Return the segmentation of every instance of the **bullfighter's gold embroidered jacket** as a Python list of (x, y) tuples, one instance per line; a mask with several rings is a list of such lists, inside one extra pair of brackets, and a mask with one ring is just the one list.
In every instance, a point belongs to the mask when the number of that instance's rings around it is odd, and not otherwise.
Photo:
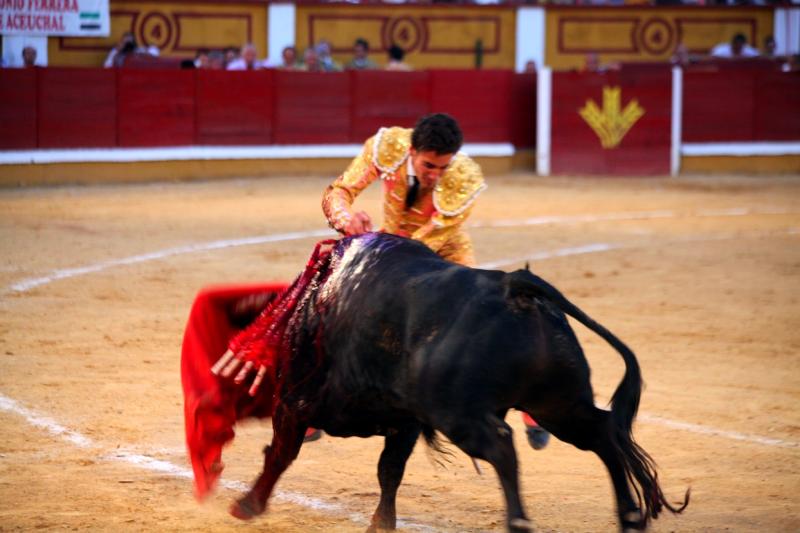
[(412, 206), (406, 210), (405, 200), (408, 189), (409, 153), (412, 129), (395, 127), (380, 129), (377, 134), (366, 141), (362, 151), (342, 174), (325, 191), (322, 204), (324, 213), (330, 225), (341, 233), (353, 216), (352, 205), (358, 195), (370, 184), (380, 178), (383, 186), (384, 226), (383, 231), (408, 237), (422, 242), (448, 260), (467, 265), (474, 265), (474, 254), (471, 241), (461, 226), (470, 214), (474, 200), (486, 187), (480, 166), (462, 152), (457, 153), (432, 189), (421, 190)]

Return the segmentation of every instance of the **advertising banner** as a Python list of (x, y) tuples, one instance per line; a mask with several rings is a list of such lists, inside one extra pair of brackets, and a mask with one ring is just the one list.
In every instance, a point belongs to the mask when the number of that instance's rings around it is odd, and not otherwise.
[(109, 12), (109, 0), (0, 0), (0, 34), (7, 35), (51, 36), (108, 36), (110, 31)]

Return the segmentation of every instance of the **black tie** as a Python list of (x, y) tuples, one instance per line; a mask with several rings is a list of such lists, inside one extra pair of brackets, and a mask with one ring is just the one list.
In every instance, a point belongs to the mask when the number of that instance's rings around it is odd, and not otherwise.
[(407, 195), (405, 201), (405, 209), (408, 210), (414, 203), (416, 199), (419, 189), (419, 182), (416, 176), (412, 176), (414, 182), (408, 187)]

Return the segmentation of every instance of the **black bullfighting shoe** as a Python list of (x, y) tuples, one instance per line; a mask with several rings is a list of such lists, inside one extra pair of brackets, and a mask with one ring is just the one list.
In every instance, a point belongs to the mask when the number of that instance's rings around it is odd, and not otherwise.
[(526, 426), (526, 433), (529, 444), (535, 450), (540, 450), (546, 447), (549, 441), (550, 436), (549, 432), (538, 426)]
[(308, 428), (305, 434), (304, 441), (302, 441), (306, 443), (308, 442), (312, 442), (320, 439), (322, 435), (322, 430), (314, 428)]

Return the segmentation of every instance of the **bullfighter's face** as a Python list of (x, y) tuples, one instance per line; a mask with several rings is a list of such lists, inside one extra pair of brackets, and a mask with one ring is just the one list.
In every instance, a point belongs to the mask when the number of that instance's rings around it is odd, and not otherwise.
[(447, 168), (455, 154), (438, 154), (434, 151), (418, 151), (412, 147), (409, 152), (413, 169), (423, 188), (429, 188), (434, 186), (439, 178)]

